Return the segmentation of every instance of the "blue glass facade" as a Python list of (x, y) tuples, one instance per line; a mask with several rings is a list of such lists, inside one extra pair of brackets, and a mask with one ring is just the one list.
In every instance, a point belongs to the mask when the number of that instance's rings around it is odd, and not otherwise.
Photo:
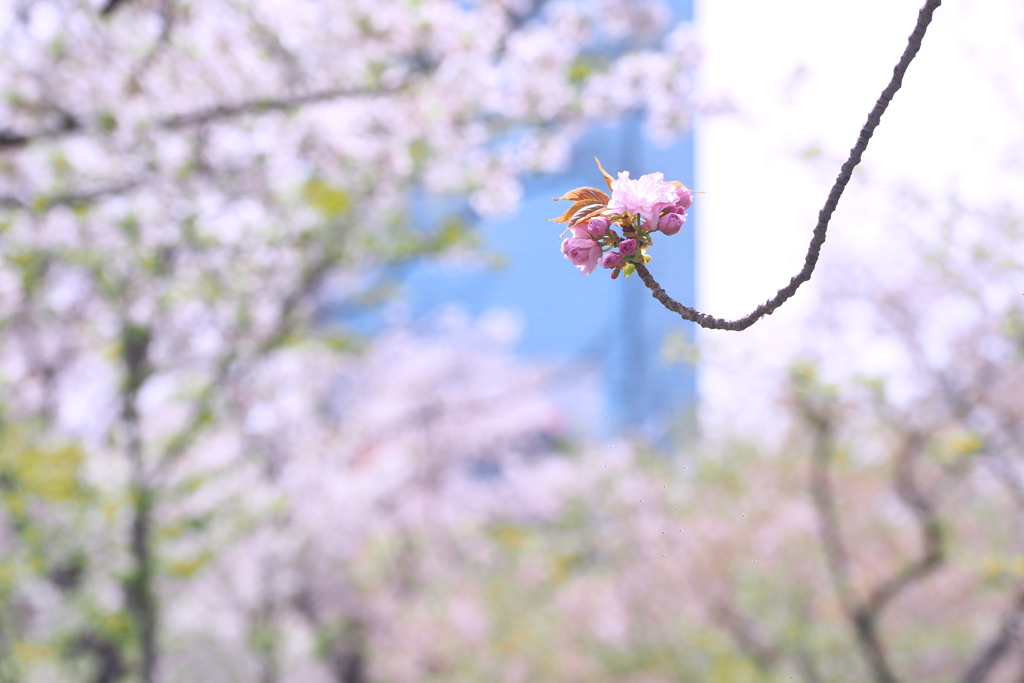
[[(515, 215), (483, 221), (479, 227), (486, 250), (502, 255), (504, 267), (461, 272), (436, 265), (419, 266), (406, 280), (406, 299), (417, 316), (454, 302), (474, 316), (495, 307), (516, 311), (526, 324), (517, 351), (526, 358), (538, 358), (592, 371), (602, 391), (596, 405), (605, 407), (592, 421), (582, 420), (584, 427), (605, 436), (617, 433), (637, 434), (666, 446), (689, 429), (696, 389), (695, 371), (689, 354), (695, 329), (657, 303), (636, 276), (612, 281), (602, 268), (585, 277), (560, 254), (558, 237), (565, 225), (549, 222), (567, 206), (551, 199), (577, 186), (606, 187), (594, 161), (596, 155), (613, 176), (626, 169), (633, 178), (656, 171), (694, 187), (694, 146), (691, 134), (664, 148), (648, 140), (638, 119), (592, 129), (575, 146), (570, 167), (560, 174), (526, 179), (524, 199)], [(679, 301), (692, 305), (695, 299), (694, 256), (694, 227), (699, 218), (699, 199), (682, 231), (673, 237), (656, 236), (650, 267), (663, 286)], [(677, 19), (690, 18), (690, 3), (674, 3)]]

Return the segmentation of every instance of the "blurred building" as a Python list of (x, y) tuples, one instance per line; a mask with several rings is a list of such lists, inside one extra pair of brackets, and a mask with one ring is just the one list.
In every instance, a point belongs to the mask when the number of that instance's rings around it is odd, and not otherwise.
[[(692, 132), (666, 147), (647, 138), (639, 119), (590, 130), (575, 147), (570, 166), (561, 174), (526, 179), (524, 198), (516, 214), (479, 223), (485, 250), (499, 256), (500, 265), (486, 269), (433, 264), (418, 267), (405, 279), (407, 300), (417, 318), (454, 304), (475, 316), (496, 308), (512, 312), (524, 323), (516, 351), (527, 357), (553, 363), (579, 428), (595, 436), (635, 433), (666, 446), (692, 432), (696, 386), (693, 352), (694, 326), (664, 309), (636, 277), (612, 281), (602, 268), (585, 277), (561, 255), (559, 236), (565, 225), (549, 222), (566, 208), (552, 199), (577, 186), (605, 187), (593, 158), (597, 156), (612, 175), (627, 169), (633, 178), (656, 171), (694, 187), (694, 148)], [(697, 201), (682, 232), (670, 238), (656, 236), (651, 267), (659, 281), (674, 298), (692, 306), (695, 300), (694, 253), (694, 228), (701, 212)], [(676, 20), (692, 19), (690, 0), (671, 2)]]

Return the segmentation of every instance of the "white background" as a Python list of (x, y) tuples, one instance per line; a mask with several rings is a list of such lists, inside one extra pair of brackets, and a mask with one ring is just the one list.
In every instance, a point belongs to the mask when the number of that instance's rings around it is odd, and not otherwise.
[[(923, 0), (861, 0), (855, 3), (827, 0), (697, 0), (696, 17), (704, 48), (703, 89), (706, 99), (730, 101), (733, 113), (706, 116), (699, 122), (697, 155), (700, 214), (698, 241), (698, 297), (701, 309), (721, 317), (740, 317), (771, 296), (799, 270), (817, 214), (842, 163), (903, 50)], [(1017, 0), (948, 0), (936, 12), (921, 50), (872, 140), (859, 172), (839, 203), (815, 277), (784, 308), (742, 333), (701, 331), (704, 360), (700, 382), (705, 423), (736, 424), (737, 420), (760, 430), (771, 416), (774, 381), (814, 331), (804, 323), (819, 310), (822, 283), (830, 269), (849, 259), (872, 259), (881, 267), (899, 267), (899, 254), (883, 219), (894, 186), (910, 185), (935, 201), (951, 191), (981, 206), (1001, 201), (1024, 207), (1024, 4)], [(811, 162), (803, 154), (811, 149), (820, 152)]]

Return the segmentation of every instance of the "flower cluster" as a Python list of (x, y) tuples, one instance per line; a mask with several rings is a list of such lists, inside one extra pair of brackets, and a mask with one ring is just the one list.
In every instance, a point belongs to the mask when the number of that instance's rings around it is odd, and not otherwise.
[(631, 179), (628, 172), (619, 173), (618, 179), (613, 179), (597, 161), (612, 195), (591, 187), (577, 188), (556, 199), (574, 201), (573, 205), (554, 222), (567, 223), (573, 235), (562, 242), (562, 253), (585, 275), (594, 271), (598, 264), (609, 270), (613, 279), (623, 272), (627, 276), (634, 272), (637, 264), (647, 263), (651, 257), (645, 253), (653, 242), (652, 233), (659, 231), (666, 235), (677, 234), (686, 220), (686, 210), (692, 205), (693, 193), (678, 181), (665, 181), (662, 172)]

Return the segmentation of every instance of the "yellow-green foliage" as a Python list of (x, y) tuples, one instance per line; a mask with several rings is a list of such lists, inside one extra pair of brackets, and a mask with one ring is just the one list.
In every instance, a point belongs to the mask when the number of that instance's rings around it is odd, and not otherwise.
[(351, 199), (346, 192), (332, 187), (326, 182), (319, 178), (313, 178), (305, 183), (302, 193), (305, 200), (313, 207), (322, 213), (328, 218), (334, 218), (347, 214), (351, 206)]
[(0, 488), (2, 492), (4, 505), (15, 514), (24, 514), (26, 504), (33, 499), (40, 499), (48, 503), (82, 502), (88, 493), (80, 480), (80, 470), (85, 458), (85, 452), (76, 443), (53, 446), (41, 445), (33, 441), (31, 431), (27, 428), (5, 427), (0, 432)]
[(177, 560), (169, 561), (166, 566), (166, 571), (169, 576), (176, 578), (189, 578), (193, 576), (206, 566), (213, 557), (213, 553), (208, 550), (204, 550), (191, 557)]

